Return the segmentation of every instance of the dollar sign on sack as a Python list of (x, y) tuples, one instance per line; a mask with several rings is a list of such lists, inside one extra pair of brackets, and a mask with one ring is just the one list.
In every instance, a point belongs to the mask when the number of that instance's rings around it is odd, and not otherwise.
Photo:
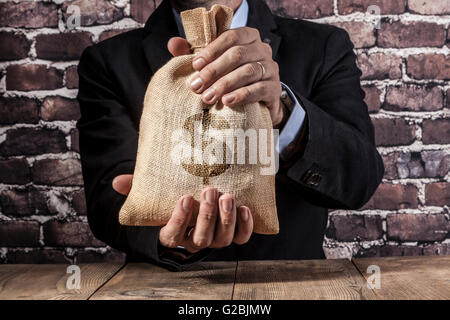
[(217, 176), (225, 172), (231, 165), (226, 162), (227, 148), (226, 144), (223, 140), (220, 146), (221, 150), (216, 156), (222, 158), (216, 163), (208, 163), (204, 157), (204, 153), (208, 146), (213, 143), (220, 143), (207, 134), (210, 129), (223, 130), (230, 129), (229, 123), (222, 117), (214, 113), (210, 113), (208, 109), (204, 109), (202, 113), (195, 114), (187, 118), (183, 125), (183, 129), (190, 133), (191, 137), (191, 147), (193, 151), (196, 147), (195, 143), (197, 131), (195, 130), (196, 124), (201, 123), (201, 137), (197, 137), (201, 142), (201, 150), (202, 156), (201, 163), (196, 162), (194, 159), (194, 152), (192, 154), (189, 162), (184, 161), (181, 166), (188, 172), (193, 175), (198, 176), (203, 178), (203, 185), (208, 185), (211, 177)]

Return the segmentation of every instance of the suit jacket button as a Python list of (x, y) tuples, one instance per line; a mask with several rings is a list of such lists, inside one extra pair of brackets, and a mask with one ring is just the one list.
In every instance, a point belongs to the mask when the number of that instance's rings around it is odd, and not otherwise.
[(322, 179), (322, 175), (318, 173), (310, 171), (309, 170), (305, 176), (304, 183), (309, 186), (317, 188), (319, 186)]
[(319, 186), (322, 179), (322, 177), (321, 175), (317, 173), (313, 173), (308, 180), (308, 184), (314, 187), (318, 187)]

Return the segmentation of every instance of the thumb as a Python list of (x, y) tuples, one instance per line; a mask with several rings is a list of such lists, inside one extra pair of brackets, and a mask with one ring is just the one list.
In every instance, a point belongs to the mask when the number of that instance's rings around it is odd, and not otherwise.
[(190, 47), (188, 41), (180, 37), (172, 37), (168, 42), (167, 46), (169, 51), (174, 57), (183, 55), (190, 54)]
[(123, 195), (127, 196), (131, 190), (133, 175), (129, 174), (125, 175), (120, 175), (114, 178), (112, 182), (112, 186), (115, 191)]

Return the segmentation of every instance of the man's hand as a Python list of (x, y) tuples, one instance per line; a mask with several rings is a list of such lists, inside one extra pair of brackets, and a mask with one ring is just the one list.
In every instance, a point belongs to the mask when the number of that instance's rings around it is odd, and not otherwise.
[[(272, 58), (271, 46), (261, 41), (258, 30), (252, 28), (244, 27), (226, 31), (215, 40), (197, 54), (193, 61), (193, 68), (199, 72), (193, 77), (190, 86), (193, 91), (202, 95), (203, 102), (214, 105), (220, 98), (223, 104), (232, 107), (254, 102), (263, 102), (269, 109), (274, 127), (282, 121), (284, 110), (280, 103), (281, 88), (278, 65)], [(187, 41), (178, 37), (169, 39), (168, 48), (172, 55), (177, 56), (190, 53)]]
[[(164, 247), (174, 248), (181, 246), (185, 247), (189, 252), (194, 253), (206, 248), (220, 248), (229, 246), (233, 242), (240, 245), (248, 242), (253, 230), (253, 220), (249, 208), (242, 206), (236, 209), (235, 200), (232, 195), (228, 194), (219, 195), (218, 191), (214, 188), (208, 187), (202, 191), (198, 216), (194, 227), (190, 229), (188, 227), (193, 212), (194, 200), (192, 196), (186, 195), (180, 198), (175, 207), (171, 217), (167, 224), (161, 228), (159, 235), (160, 242)], [(130, 192), (133, 175), (120, 175), (115, 178), (112, 183), (114, 190), (126, 196)]]

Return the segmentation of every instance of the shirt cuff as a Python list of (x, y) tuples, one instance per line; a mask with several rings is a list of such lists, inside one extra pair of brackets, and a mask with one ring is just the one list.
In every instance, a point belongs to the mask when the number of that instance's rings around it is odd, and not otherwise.
[(290, 89), (290, 88), (283, 83), (281, 83), (282, 87), (288, 94), (290, 98), (295, 104), (293, 109), (283, 129), (280, 133), (279, 137), (279, 141), (276, 147), (278, 154), (282, 153), (286, 147), (294, 141), (301, 129), (305, 119), (306, 113), (293, 92)]

